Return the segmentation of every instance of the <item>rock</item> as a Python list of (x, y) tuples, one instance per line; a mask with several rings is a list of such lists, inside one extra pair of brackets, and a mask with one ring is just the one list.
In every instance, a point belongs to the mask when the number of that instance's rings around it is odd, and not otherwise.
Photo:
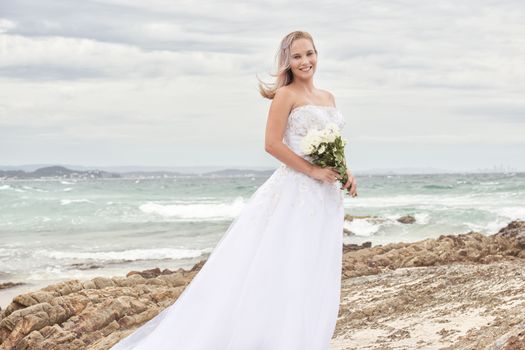
[(151, 278), (155, 278), (161, 275), (161, 270), (158, 268), (154, 268), (156, 269), (152, 269), (141, 271), (132, 271), (127, 274), (126, 277), (128, 277), (132, 275), (139, 275), (143, 277), (148, 279)]
[(525, 221), (515, 220), (517, 221), (513, 221), (503, 228), (498, 231), (497, 235), (506, 238), (511, 238), (515, 240), (519, 243), (522, 248), (525, 248)]
[(367, 215), (361, 216), (355, 216), (350, 214), (345, 214), (344, 219), (344, 220), (348, 221), (352, 221), (355, 219), (379, 219), (378, 217), (374, 216)]
[(405, 224), (411, 224), (415, 222), (417, 220), (411, 215), (406, 215), (397, 219), (398, 222)]
[(26, 284), (25, 283), (19, 282), (6, 282), (4, 283), (0, 283), (0, 290), (5, 289), (6, 289), (22, 285)]
[(464, 262), (487, 264), (499, 261), (525, 258), (525, 250), (521, 240), (525, 231), (525, 221), (514, 221), (494, 235), (485, 235), (476, 232), (454, 235), (442, 235), (435, 239), (428, 239), (411, 243), (395, 243), (367, 248), (349, 245), (343, 245), (343, 276), (347, 278), (367, 275), (404, 267), (415, 267), (441, 265)]
[(371, 242), (368, 241), (361, 244), (362, 245), (354, 244), (343, 244), (343, 253), (349, 251), (362, 249), (371, 247)]
[(346, 228), (343, 228), (343, 234), (349, 235), (350, 236), (355, 235), (353, 232)]
[(525, 331), (521, 330), (518, 334), (510, 336), (506, 341), (502, 347), (499, 349), (506, 350), (520, 350), (525, 349)]
[(116, 342), (172, 304), (203, 265), (205, 261), (201, 261), (188, 271), (181, 269), (176, 271), (155, 269), (143, 271), (132, 271), (125, 277), (102, 278), (98, 277), (88, 281), (73, 280), (51, 285), (38, 291), (17, 296), (0, 314), (0, 349), (52, 349), (57, 350), (88, 349), (96, 350), (108, 349)]
[(103, 264), (99, 264), (83, 263), (74, 263), (69, 266), (76, 268), (74, 269), (83, 270), (89, 270), (103, 268), (104, 266)]
[(402, 269), (398, 271), (386, 271), (380, 274), (347, 279), (342, 280), (339, 313), (331, 349), (420, 349), (521, 350), (525, 349), (525, 276), (525, 259), (515, 259), (488, 264), (453, 264)]

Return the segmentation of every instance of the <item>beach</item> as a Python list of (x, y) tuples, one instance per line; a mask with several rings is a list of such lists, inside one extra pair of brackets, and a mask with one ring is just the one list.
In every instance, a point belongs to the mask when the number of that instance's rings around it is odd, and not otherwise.
[[(206, 261), (215, 246), (255, 191), (267, 180), (269, 174), (222, 174), (180, 175), (170, 177), (86, 179), (9, 179), (0, 182), (0, 349), (106, 349), (174, 302)], [(344, 199), (345, 212), (340, 310), (330, 349), (521, 349), (507, 344), (521, 341), (523, 307), (525, 303), (523, 289), (523, 230), (525, 190), (524, 173), (489, 174), (360, 175), (360, 197)]]
[[(511, 260), (484, 264), (454, 264), (442, 266), (404, 268), (376, 275), (357, 277), (344, 280), (342, 291), (343, 297), (338, 325), (332, 344), (331, 350), (359, 349), (525, 349), (525, 260)], [(520, 346), (510, 347), (511, 337), (521, 340)]]
[[(341, 301), (337, 323), (330, 349), (525, 349), (525, 221), (513, 221), (494, 234), (487, 235), (476, 232), (455, 235), (450, 234), (409, 243), (402, 242), (373, 246), (369, 244), (344, 244)], [(0, 349), (83, 349), (100, 350), (107, 349), (175, 301), (204, 264), (204, 260), (194, 265), (192, 269), (130, 271), (127, 276), (101, 277), (83, 281), (71, 280), (17, 296), (0, 314)]]
[[(86, 1), (45, 0), (39, 1), (4, 1), (0, 7), (0, 273), (0, 350), (107, 350), (172, 305), (178, 306), (151, 338), (139, 332), (136, 337), (145, 350), (374, 350), (436, 349), (479, 350), (525, 350), (525, 102), (525, 1), (338, 1), (310, 3), (287, 1), (152, 1), (104, 0)], [(193, 282), (187, 303), (175, 304)]]

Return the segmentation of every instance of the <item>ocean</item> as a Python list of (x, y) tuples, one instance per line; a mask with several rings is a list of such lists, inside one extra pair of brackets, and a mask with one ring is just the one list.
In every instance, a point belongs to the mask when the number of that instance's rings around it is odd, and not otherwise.
[[(123, 275), (132, 270), (142, 270), (156, 267), (173, 269), (190, 267), (199, 260), (206, 258), (253, 193), (268, 178), (260, 176), (208, 176), (197, 175), (157, 178), (128, 178), (77, 180), (0, 180), (0, 282), (25, 282), (26, 289), (72, 278), (85, 279), (101, 276)], [(344, 203), (346, 214), (365, 217), (344, 224), (351, 233), (344, 236), (345, 243), (359, 243), (370, 241), (373, 245), (404, 241), (409, 242), (446, 234), (466, 233), (472, 230), (487, 234), (494, 233), (513, 219), (525, 219), (525, 173), (499, 173), (487, 174), (460, 173), (425, 175), (357, 175), (359, 197), (355, 198), (347, 197)], [(402, 224), (396, 219), (404, 215), (412, 215), (417, 220), (412, 224)], [(6, 288), (1, 293), (15, 293)]]

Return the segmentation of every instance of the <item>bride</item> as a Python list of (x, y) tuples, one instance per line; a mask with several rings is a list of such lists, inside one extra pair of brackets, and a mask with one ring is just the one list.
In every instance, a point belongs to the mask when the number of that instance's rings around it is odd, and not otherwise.
[[(335, 328), (339, 308), (344, 208), (339, 174), (333, 168), (322, 168), (311, 163), (308, 156), (301, 153), (300, 141), (311, 128), (322, 129), (329, 121), (343, 128), (345, 121), (331, 93), (314, 87), (313, 77), (317, 66), (317, 52), (311, 35), (306, 32), (294, 31), (283, 38), (278, 54), (278, 68), (276, 84), (259, 83), (261, 95), (272, 100), (268, 115), (265, 138), (265, 150), (280, 161), (281, 165), (252, 195), (216, 246), (201, 269), (173, 304), (113, 346), (112, 350), (327, 350)], [(349, 179), (343, 187), (351, 197), (357, 196), (355, 179), (348, 170)]]

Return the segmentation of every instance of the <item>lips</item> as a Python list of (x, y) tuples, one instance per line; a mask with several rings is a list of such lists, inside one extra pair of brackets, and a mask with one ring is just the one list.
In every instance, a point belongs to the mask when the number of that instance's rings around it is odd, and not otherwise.
[(310, 71), (312, 67), (313, 66), (308, 66), (310, 67), (300, 68), (301, 71), (306, 72)]

